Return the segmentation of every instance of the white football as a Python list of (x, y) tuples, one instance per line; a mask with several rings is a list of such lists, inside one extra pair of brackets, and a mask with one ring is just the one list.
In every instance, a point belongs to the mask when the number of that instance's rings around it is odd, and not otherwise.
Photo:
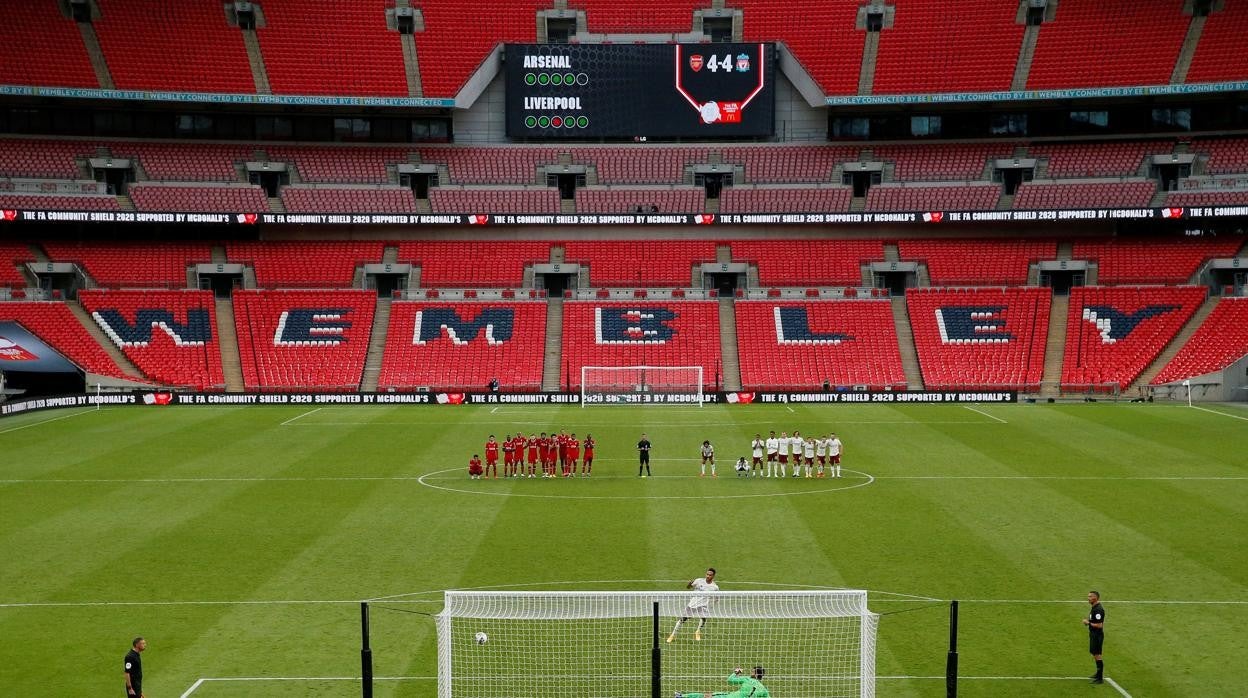
[(477, 644), (482, 645), (488, 642), (488, 635), (484, 632), (477, 632), (475, 635), (475, 640)]

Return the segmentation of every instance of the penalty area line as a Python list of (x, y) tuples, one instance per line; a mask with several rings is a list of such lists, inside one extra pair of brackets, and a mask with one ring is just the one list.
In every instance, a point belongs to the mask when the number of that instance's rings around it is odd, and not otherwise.
[[(362, 681), (361, 677), (328, 676), (322, 677), (308, 677), (205, 677), (197, 679), (186, 691), (181, 694), (180, 698), (188, 698), (206, 682), (278, 682), (349, 681)], [(436, 680), (437, 676), (374, 676), (373, 681), (423, 681)]]
[(324, 409), (323, 407), (317, 407), (287, 420), (281, 423), (279, 426), (287, 426), (304, 417), (311, 415)]
[(967, 405), (963, 405), (963, 408), (970, 411), (987, 417), (994, 420), (999, 423), (1004, 424), (1009, 424), (1006, 420), (1000, 418), (976, 408)]

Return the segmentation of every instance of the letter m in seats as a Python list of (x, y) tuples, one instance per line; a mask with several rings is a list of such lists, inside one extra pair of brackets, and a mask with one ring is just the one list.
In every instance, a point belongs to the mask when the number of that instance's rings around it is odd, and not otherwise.
[(208, 308), (192, 308), (187, 310), (186, 323), (177, 322), (172, 312), (165, 309), (137, 309), (133, 324), (126, 320), (121, 311), (114, 309), (103, 309), (92, 313), (93, 317), (114, 343), (121, 347), (145, 347), (150, 344), (154, 329), (158, 328), (169, 336), (179, 346), (201, 346), (212, 339), (211, 323)]
[(473, 341), (483, 332), (488, 345), (498, 345), (511, 340), (514, 323), (514, 308), (485, 308), (473, 319), (465, 319), (453, 308), (424, 308), (416, 313), (413, 334), (413, 344), (422, 345), (441, 339), (444, 333), (455, 345), (465, 345)]

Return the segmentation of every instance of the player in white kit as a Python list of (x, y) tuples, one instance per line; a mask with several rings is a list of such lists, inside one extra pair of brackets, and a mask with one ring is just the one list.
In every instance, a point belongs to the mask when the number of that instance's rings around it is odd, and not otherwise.
[[(678, 620), (667, 639), (667, 643), (673, 643), (681, 626), (691, 617), (699, 617), (699, 624), (694, 637), (695, 641), (702, 640), (701, 631), (706, 624), (710, 606), (710, 596), (692, 596), (688, 602), (683, 616)], [(693, 579), (687, 584), (687, 588), (702, 592), (719, 592), (719, 586), (714, 582), (716, 571), (713, 567), (707, 569), (704, 578)]]
[(772, 430), (769, 436), (765, 441), (767, 457), (767, 478), (772, 477), (774, 466), (776, 465), (779, 446), (779, 441)]
[(835, 433), (831, 433), (828, 442), (828, 449), (829, 463), (832, 477), (841, 477), (841, 458), (843, 449), (843, 445)]

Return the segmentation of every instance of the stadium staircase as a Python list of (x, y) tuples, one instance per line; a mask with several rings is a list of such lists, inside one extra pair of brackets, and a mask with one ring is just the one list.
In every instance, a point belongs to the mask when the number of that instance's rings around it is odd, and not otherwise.
[(1203, 16), (1197, 16), (1193, 14), (1191, 17), (1189, 27), (1170, 79), (1170, 84), (1181, 84), (1186, 82), (1187, 75), (1199, 44), (1207, 18)]
[(1049, 328), (1045, 351), (1045, 359), (1040, 393), (1041, 397), (1055, 397), (1059, 395), (1067, 333), (1070, 296), (1066, 294), (1054, 294), (1051, 301)]
[(388, 333), (389, 321), (391, 312), (392, 300), (389, 296), (380, 296), (377, 301), (368, 352), (360, 386), (361, 392), (375, 392), (378, 387)]
[(115, 89), (115, 84), (105, 58), (93, 25), (89, 22), (78, 22), (77, 24), (87, 51), (90, 62), (94, 71), (100, 87), (104, 89)]
[[(399, 34), (401, 45), (407, 86), (410, 97), (422, 97), (423, 93), (418, 54), (414, 34)], [(420, 32), (424, 30), (423, 14), (417, 8), (414, 13), (415, 26), (413, 31)], [(400, 2), (399, 6), (409, 5), (407, 2)]]
[(551, 297), (547, 303), (547, 316), (544, 363), (543, 367), (542, 390), (546, 392), (556, 392), (561, 389), (562, 379), (563, 298)]
[(227, 392), (241, 392), (245, 390), (245, 385), (243, 377), (232, 301), (228, 299), (216, 299), (215, 304), (218, 338), (226, 387)]
[(915, 345), (913, 330), (909, 319), (906, 298), (902, 296), (891, 297), (891, 306), (904, 373), (906, 378), (907, 388), (913, 390), (922, 390), (924, 387), (921, 369)]
[[(1041, 27), (1040, 25), (1028, 25), (1025, 29), (1011, 84), (1011, 91), (1021, 91), (1025, 90)], [(1025, 8), (1020, 11), (1025, 12)]]
[(858, 95), (868, 95), (872, 94), (876, 68), (881, 32), (865, 32), (864, 49), (860, 70), (858, 86)]
[(80, 323), (127, 377), (137, 381), (146, 382), (147, 378), (137, 367), (107, 335), (94, 319), (77, 300), (66, 301), (66, 305)]
[(255, 88), (257, 94), (271, 94), (272, 92), (266, 67), (261, 50), (258, 36), (255, 30), (242, 30), (241, 29)]
[(1188, 342), (1217, 306), (1220, 299), (1218, 296), (1209, 295), (1178, 333), (1174, 336), (1164, 349), (1149, 366), (1144, 369), (1124, 393), (1130, 396), (1144, 396), (1145, 389), (1161, 371), (1178, 353)]
[[(742, 390), (742, 382), (737, 340), (737, 324), (734, 298), (720, 298), (718, 304), (720, 329), (722, 374), (720, 382), (723, 391), (734, 392)], [(704, 379), (704, 383), (709, 382)]]

